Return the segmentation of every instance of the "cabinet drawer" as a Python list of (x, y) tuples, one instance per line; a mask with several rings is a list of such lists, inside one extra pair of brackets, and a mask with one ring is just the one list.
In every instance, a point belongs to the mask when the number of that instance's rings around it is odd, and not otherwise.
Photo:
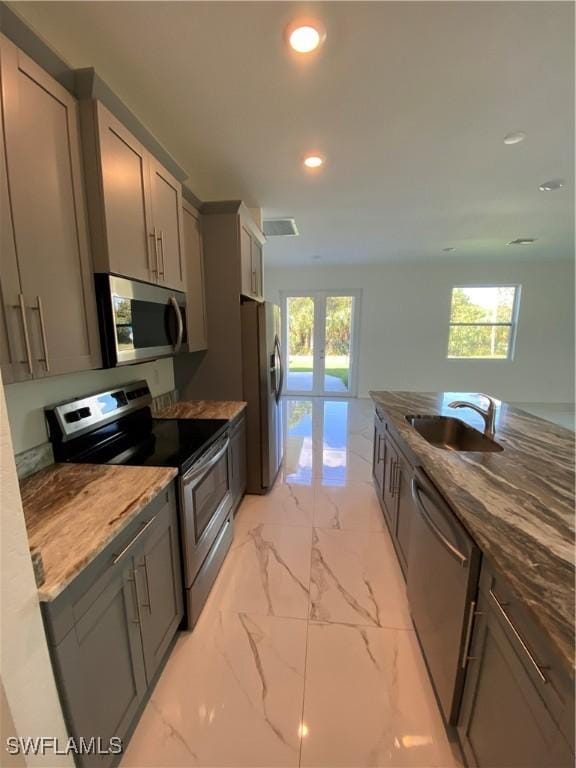
[[(175, 501), (174, 482), (150, 502), (104, 549), (85, 569), (80, 572), (70, 584), (54, 601), (42, 603), (42, 607), (46, 630), (51, 641), (57, 645), (93, 604), (98, 597), (118, 575), (127, 557), (135, 554), (138, 547), (170, 513), (171, 508)], [(141, 533), (138, 540), (134, 539)]]
[(530, 679), (549, 710), (553, 718), (570, 743), (574, 744), (574, 679), (544, 633), (521, 600), (516, 595), (507, 581), (498, 574), (486, 563), (482, 571), (480, 589), (499, 623), (507, 635)]

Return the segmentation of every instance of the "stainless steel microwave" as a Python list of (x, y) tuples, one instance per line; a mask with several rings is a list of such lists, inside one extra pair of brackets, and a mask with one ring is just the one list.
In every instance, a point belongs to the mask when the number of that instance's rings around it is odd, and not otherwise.
[(106, 274), (96, 274), (95, 279), (103, 363), (105, 368), (142, 362), (175, 355), (188, 349), (186, 331), (186, 294), (159, 286)]

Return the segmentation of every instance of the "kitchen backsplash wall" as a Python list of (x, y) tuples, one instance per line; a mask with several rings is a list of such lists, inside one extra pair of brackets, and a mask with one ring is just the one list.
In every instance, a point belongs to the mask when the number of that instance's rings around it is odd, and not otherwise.
[[(46, 445), (48, 437), (43, 410), (45, 406), (78, 396), (82, 396), (108, 387), (142, 379), (146, 380), (154, 398), (174, 391), (173, 359), (168, 358), (148, 363), (105, 370), (99, 370), (20, 383), (5, 386), (5, 394), (14, 450), (20, 475), (34, 471), (51, 462), (51, 452)], [(31, 449), (37, 449), (28, 454)]]

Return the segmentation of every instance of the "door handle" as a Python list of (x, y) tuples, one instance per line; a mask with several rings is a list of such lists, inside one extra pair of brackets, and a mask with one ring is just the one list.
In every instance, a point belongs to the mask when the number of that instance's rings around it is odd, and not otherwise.
[(489, 594), (506, 623), (516, 638), (541, 680), (545, 684), (548, 682), (546, 677), (543, 673), (542, 669), (547, 669), (538, 664), (532, 653), (523, 638), (519, 633), (505, 609), (506, 603), (501, 603), (492, 589), (490, 589)]
[(42, 341), (44, 353), (44, 360), (46, 371), (49, 372), (50, 370), (48, 350), (47, 341), (44, 318), (43, 307), (41, 297), (37, 295), (37, 309), (39, 314), (41, 334)]
[(29, 373), (33, 376), (34, 372), (32, 360), (31, 348), (26, 315), (26, 309), (24, 296), (21, 292), (18, 296), (19, 306), (22, 321), (27, 361), (29, 369)]
[(174, 352), (177, 353), (179, 352), (182, 342), (184, 329), (182, 315), (179, 304), (174, 296), (170, 296), (169, 301), (175, 312), (177, 320), (177, 338), (176, 342), (174, 346)]
[(165, 283), (165, 248), (164, 231), (159, 229), (159, 237), (157, 237), (157, 240), (160, 244), (160, 250), (161, 260), (160, 258), (161, 274), (159, 273), (159, 278)]

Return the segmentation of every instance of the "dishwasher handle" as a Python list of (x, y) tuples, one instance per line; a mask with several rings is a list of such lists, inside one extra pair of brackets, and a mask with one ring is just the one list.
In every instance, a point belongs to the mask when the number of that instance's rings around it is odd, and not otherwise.
[(465, 569), (468, 565), (468, 557), (461, 552), (445, 535), (438, 527), (428, 513), (422, 501), (421, 495), (426, 496), (432, 503), (436, 502), (444, 508), (446, 504), (440, 495), (432, 485), (422, 474), (416, 471), (412, 477), (411, 486), (411, 493), (414, 501), (424, 521), (429, 529), (443, 546), (460, 564)]

